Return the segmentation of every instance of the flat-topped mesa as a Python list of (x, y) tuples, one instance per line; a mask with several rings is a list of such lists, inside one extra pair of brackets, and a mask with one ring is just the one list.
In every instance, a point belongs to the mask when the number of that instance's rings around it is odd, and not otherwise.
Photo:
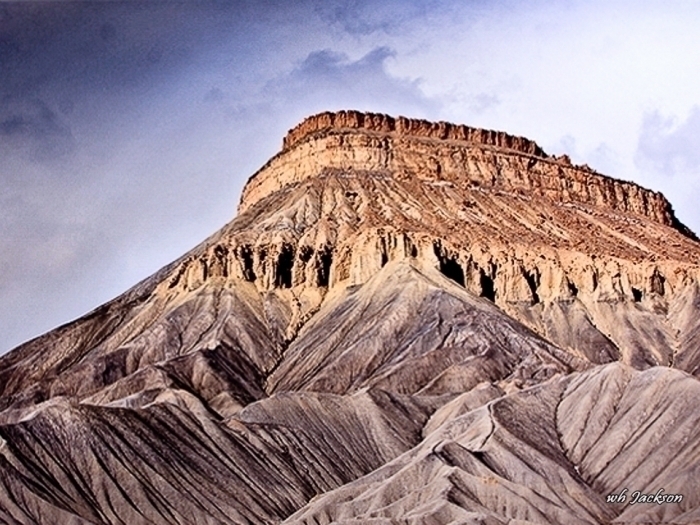
[(535, 142), (525, 138), (511, 135), (504, 132), (477, 128), (440, 121), (436, 122), (399, 116), (395, 118), (385, 114), (371, 113), (349, 110), (351, 111), (326, 112), (308, 117), (288, 132), (283, 141), (283, 150), (291, 149), (312, 134), (322, 131), (352, 129), (403, 136), (433, 138), (443, 140), (453, 140), (493, 146), (516, 151), (539, 157), (547, 157), (546, 153)]
[(459, 125), (352, 111), (321, 113), (310, 117), (289, 131), (283, 142), (283, 149), (251, 177), (244, 187), (238, 210), (240, 214), (267, 196), (286, 187), (331, 173), (375, 175), (412, 183), (450, 184), (479, 191), (506, 192), (532, 198), (545, 198), (556, 203), (581, 204), (615, 212), (631, 213), (664, 225), (673, 227), (690, 237), (695, 236), (675, 218), (670, 204), (662, 194), (645, 189), (633, 183), (618, 180), (602, 175), (587, 167), (572, 165), (567, 156), (549, 157), (534, 141), (500, 132)]

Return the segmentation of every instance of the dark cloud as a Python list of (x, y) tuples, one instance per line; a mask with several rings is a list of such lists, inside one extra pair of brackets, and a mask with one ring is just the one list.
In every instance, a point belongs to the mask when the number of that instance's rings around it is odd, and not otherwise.
[(351, 61), (346, 54), (334, 52), (329, 49), (311, 52), (307, 57), (288, 77), (295, 82), (319, 81), (325, 84), (331, 83), (336, 85), (341, 82), (346, 83), (353, 80), (357, 81), (370, 82), (380, 78), (382, 83), (395, 81), (387, 76), (384, 69), (386, 59), (396, 55), (389, 47), (377, 47), (356, 61)]
[(74, 91), (77, 97), (89, 92), (104, 91), (149, 85), (160, 76), (169, 74), (200, 59), (202, 54), (217, 46), (225, 46), (237, 40), (242, 47), (253, 37), (256, 21), (266, 17), (269, 10), (285, 9), (268, 2), (199, 2), (176, 1), (169, 2), (131, 1), (73, 1), (69, 2), (17, 2), (0, 4), (0, 94), (19, 96), (35, 95), (43, 90)]
[[(72, 152), (75, 146), (75, 141), (67, 122), (44, 102), (38, 99), (17, 99), (6, 97), (0, 100), (0, 151), (9, 147), (13, 149), (15, 154), (22, 152), (29, 160), (45, 162), (60, 158)], [(7, 155), (9, 151), (3, 151)]]
[[(193, 8), (179, 2), (17, 2), (0, 4), (0, 141), (0, 145), (42, 162), (50, 162), (64, 157), (79, 147), (74, 128), (76, 114), (86, 120), (100, 118), (112, 119), (109, 113), (110, 103), (116, 112), (118, 104), (135, 105), (160, 83), (196, 58), (197, 41), (207, 35), (205, 24), (193, 15)], [(96, 108), (106, 109), (101, 113)]]
[(378, 2), (370, 0), (342, 0), (331, 2), (319, 2), (315, 8), (321, 19), (349, 34), (361, 36), (377, 32), (390, 33), (395, 32), (408, 21), (425, 16), (431, 11), (450, 3), (442, 1), (389, 0), (382, 2)]
[(422, 116), (437, 107), (437, 102), (426, 97), (420, 89), (419, 81), (397, 78), (387, 72), (387, 61), (396, 55), (389, 47), (377, 47), (358, 59), (353, 61), (348, 55), (327, 49), (312, 52), (294, 69), (288, 74), (269, 83), (264, 92), (267, 98), (288, 106), (293, 101), (292, 108), (301, 111), (300, 118), (312, 112), (342, 109), (354, 109), (383, 112), (410, 112), (415, 116)]
[(700, 107), (695, 106), (685, 121), (677, 123), (676, 119), (663, 117), (658, 111), (646, 115), (643, 121), (635, 158), (641, 168), (650, 168), (659, 173), (671, 176), (678, 174), (700, 173)]

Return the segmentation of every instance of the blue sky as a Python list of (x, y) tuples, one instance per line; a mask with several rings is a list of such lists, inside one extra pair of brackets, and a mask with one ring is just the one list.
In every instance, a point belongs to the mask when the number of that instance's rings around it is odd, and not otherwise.
[(244, 180), (279, 149), (284, 132), (307, 115), (320, 111), (352, 108), (470, 124), (527, 136), (554, 154), (566, 153), (606, 174), (635, 181), (667, 195), (683, 222), (700, 232), (700, 44), (700, 6), (699, 2), (545, 1), (516, 2), (368, 1), (247, 2), (219, 0), (188, 2), (132, 1), (0, 3), (0, 352), (82, 314), (113, 297), (197, 244), (232, 218)]

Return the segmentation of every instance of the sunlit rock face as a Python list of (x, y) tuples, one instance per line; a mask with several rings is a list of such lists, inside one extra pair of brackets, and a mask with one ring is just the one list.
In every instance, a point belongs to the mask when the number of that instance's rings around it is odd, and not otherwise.
[[(700, 242), (677, 220), (664, 196), (548, 155), (530, 139), (464, 126), (349, 111), (311, 116), (288, 133), (281, 151), (247, 181), (235, 219), (200, 245), (127, 292), (84, 317), (28, 342), (0, 358), (0, 523), (304, 523), (692, 523), (700, 518), (697, 408), (700, 368)], [(628, 503), (659, 490), (683, 498), (659, 504)], [(608, 501), (626, 487), (628, 501)]]

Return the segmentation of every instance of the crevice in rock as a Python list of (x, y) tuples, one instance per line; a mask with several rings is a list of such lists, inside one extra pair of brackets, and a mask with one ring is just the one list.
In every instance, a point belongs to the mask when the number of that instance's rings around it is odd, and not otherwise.
[(650, 291), (659, 295), (663, 296), (665, 292), (665, 277), (656, 269), (652, 275), (650, 279)]
[(637, 288), (632, 287), (632, 289), (631, 289), (634, 302), (639, 302), (642, 300), (643, 294), (641, 290)]
[(496, 423), (495, 416), (493, 410), (493, 404), (488, 402), (486, 406), (489, 414), (489, 420), (491, 423), (491, 427), (489, 433), (486, 437), (481, 443), (480, 448), (483, 448), (493, 436), (496, 430)]
[(567, 285), (569, 292), (570, 293), (572, 297), (577, 297), (578, 293), (578, 288), (575, 283), (567, 279)]
[(206, 281), (209, 275), (207, 262), (205, 258), (204, 257), (199, 260), (201, 265), (202, 273), (202, 277), (203, 281)]
[(329, 285), (330, 271), (333, 258), (332, 249), (331, 247), (327, 245), (317, 252), (316, 277), (316, 285), (319, 287), (326, 287)]
[(291, 288), (292, 284), (292, 272), (294, 260), (294, 248), (288, 244), (284, 244), (279, 254), (275, 269), (275, 287), (282, 288)]
[(405, 253), (409, 255), (410, 257), (414, 258), (418, 256), (418, 250), (416, 246), (413, 242), (409, 237), (405, 236), (404, 241)]
[(389, 259), (388, 256), (386, 241), (384, 237), (380, 237), (380, 244), (381, 260), (380, 265), (381, 263), (381, 267), (383, 267), (387, 264)]
[[(267, 247), (260, 247), (258, 250), (258, 259), (256, 264), (254, 261), (254, 267), (256, 267), (258, 271), (257, 274), (262, 280), (266, 287), (270, 283), (270, 279), (265, 277), (269, 274), (269, 270), (266, 266), (266, 262), (268, 255)], [(272, 270), (274, 274), (274, 267)]]
[(533, 272), (524, 271), (524, 276), (530, 289), (532, 296), (532, 305), (538, 304), (540, 302), (540, 298), (537, 292), (537, 290), (540, 284), (540, 276), (539, 272), (536, 268)]
[(256, 275), (254, 271), (254, 267), (253, 254), (251, 247), (248, 245), (244, 245), (239, 248), (237, 255), (242, 264), (243, 276), (246, 281), (250, 282), (254, 282), (256, 279)]
[(481, 292), (480, 290), (480, 296), (485, 298), (493, 302), (495, 302), (496, 295), (494, 279), (489, 275), (481, 268), (479, 270), (480, 276), (479, 276)]
[(228, 250), (225, 246), (221, 245), (217, 245), (214, 249), (214, 255), (216, 259), (217, 264), (221, 269), (221, 273), (223, 277), (228, 277), (228, 267), (227, 262)]
[(439, 269), (441, 273), (451, 280), (464, 287), (465, 285), (465, 277), (463, 268), (459, 263), (456, 256), (449, 256), (442, 247), (438, 240), (433, 243), (434, 252), (439, 262)]

